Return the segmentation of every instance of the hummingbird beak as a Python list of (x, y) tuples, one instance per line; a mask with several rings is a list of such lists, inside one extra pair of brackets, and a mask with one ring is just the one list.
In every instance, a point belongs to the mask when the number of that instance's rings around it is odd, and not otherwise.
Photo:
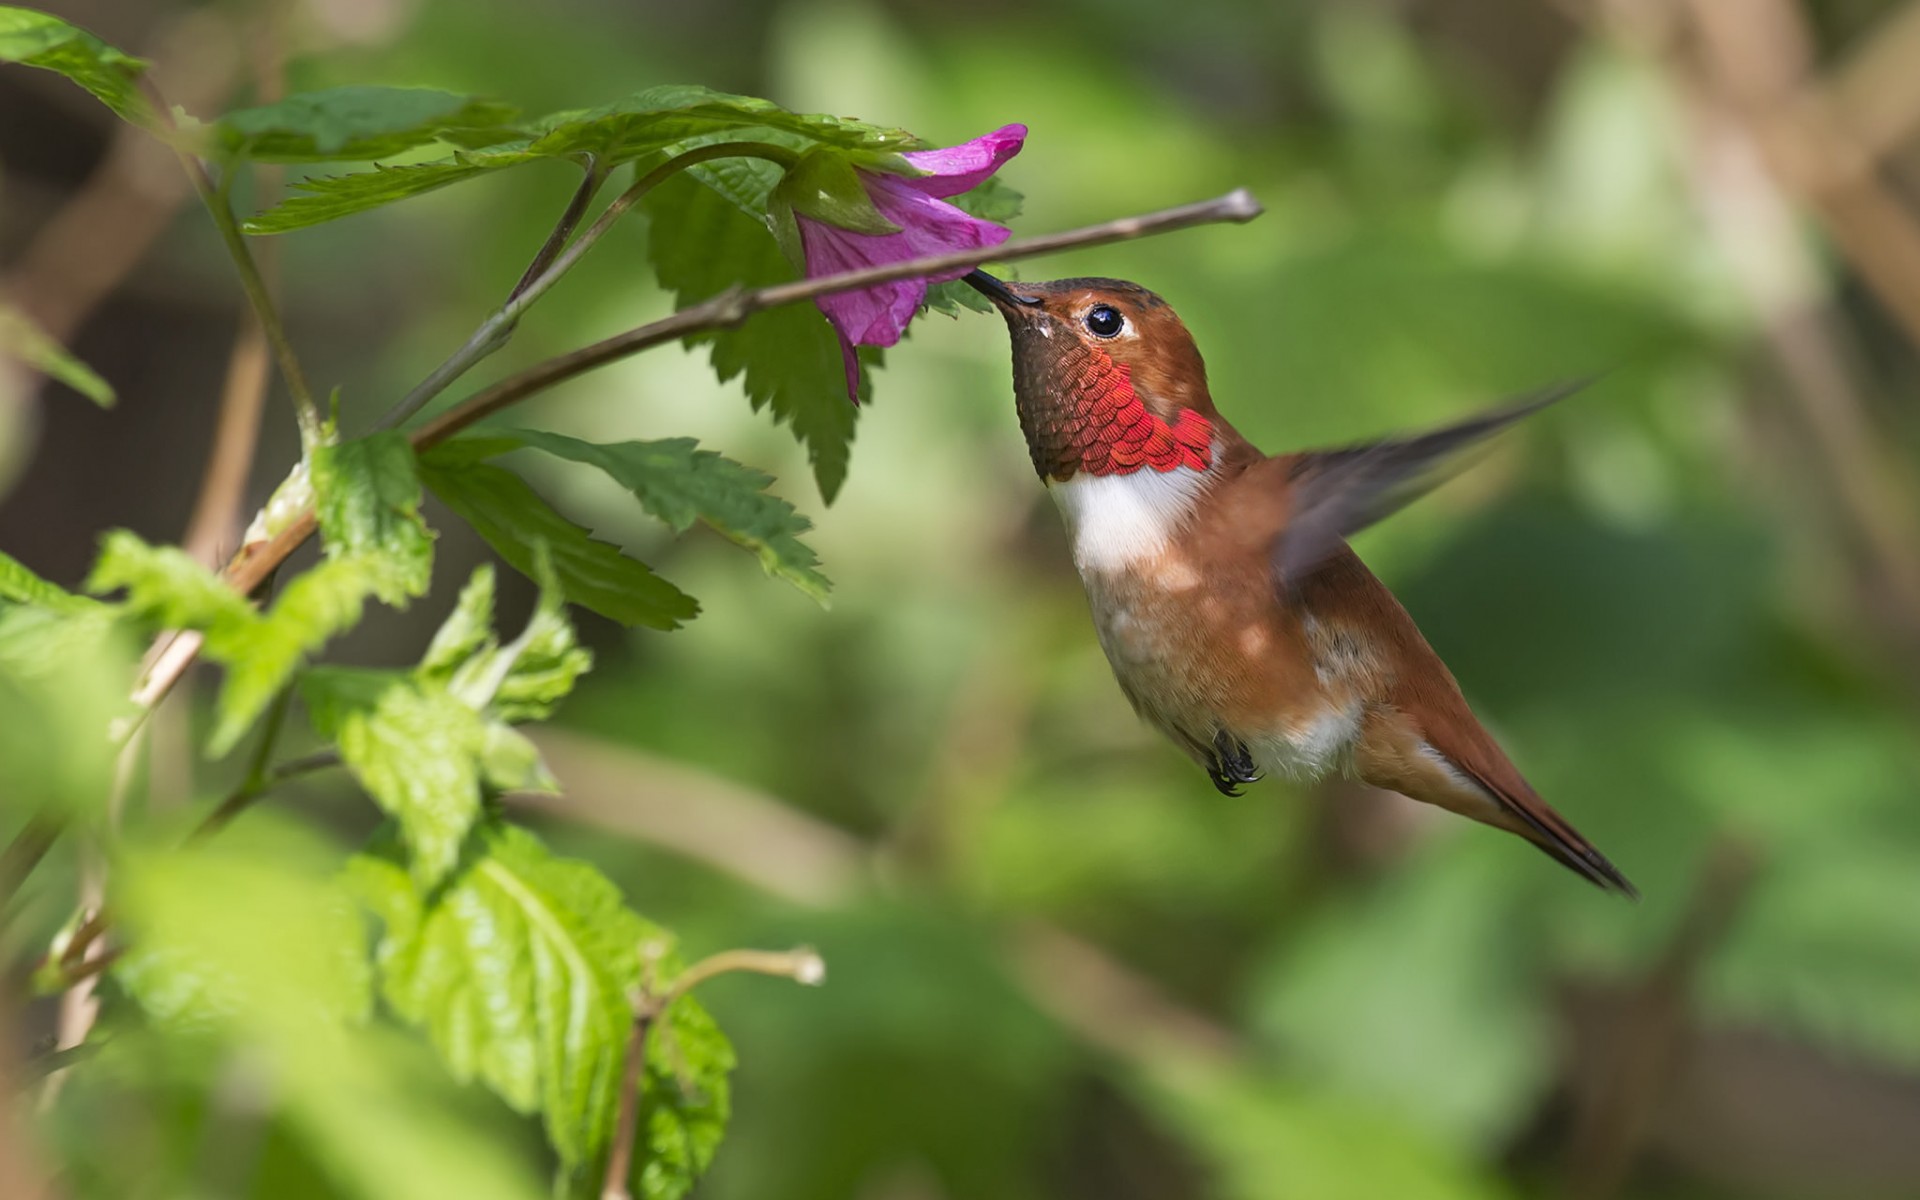
[(1042, 302), (1040, 298), (1018, 294), (1010, 289), (1006, 283), (976, 268), (961, 279), (984, 295), (1004, 312), (1011, 314), (1022, 308), (1038, 307)]

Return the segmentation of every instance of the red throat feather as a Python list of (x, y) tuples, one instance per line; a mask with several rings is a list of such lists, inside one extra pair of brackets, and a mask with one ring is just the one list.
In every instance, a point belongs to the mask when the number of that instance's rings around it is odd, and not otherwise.
[(1163, 473), (1182, 468), (1205, 470), (1212, 464), (1212, 423), (1193, 409), (1182, 409), (1172, 425), (1151, 412), (1132, 385), (1130, 367), (1091, 347), (1065, 380), (1072, 393), (1073, 412), (1060, 431), (1066, 435), (1060, 465), (1095, 475), (1131, 474), (1145, 467)]

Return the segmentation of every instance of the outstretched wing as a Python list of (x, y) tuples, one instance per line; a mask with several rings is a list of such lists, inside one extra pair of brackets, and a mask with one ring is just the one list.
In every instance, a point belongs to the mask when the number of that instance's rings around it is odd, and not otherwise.
[(1278, 459), (1287, 473), (1291, 502), (1286, 526), (1273, 542), (1272, 562), (1284, 586), (1292, 587), (1343, 545), (1346, 538), (1407, 504), (1446, 478), (1460, 453), (1523, 418), (1586, 386), (1584, 380), (1556, 385), (1441, 429), (1402, 438), (1390, 438), (1339, 449), (1303, 452)]

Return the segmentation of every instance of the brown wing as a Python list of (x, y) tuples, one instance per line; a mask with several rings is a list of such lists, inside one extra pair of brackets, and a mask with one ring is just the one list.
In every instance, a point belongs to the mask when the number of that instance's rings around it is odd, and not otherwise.
[(1537, 794), (1473, 714), (1448, 669), (1424, 639), (1407, 612), (1350, 548), (1343, 546), (1296, 588), (1292, 600), (1313, 617), (1322, 637), (1335, 645), (1342, 632), (1362, 631), (1366, 708), (1353, 763), (1365, 781), (1521, 835), (1558, 861), (1602, 888), (1636, 896), (1634, 888), (1606, 857)]
[(1448, 476), (1449, 461), (1500, 430), (1585, 386), (1580, 380), (1545, 389), (1444, 428), (1402, 438), (1390, 438), (1339, 449), (1302, 452), (1273, 460), (1285, 473), (1289, 495), (1288, 517), (1270, 552), (1278, 577), (1289, 587), (1295, 587), (1343, 544), (1346, 538), (1407, 504)]

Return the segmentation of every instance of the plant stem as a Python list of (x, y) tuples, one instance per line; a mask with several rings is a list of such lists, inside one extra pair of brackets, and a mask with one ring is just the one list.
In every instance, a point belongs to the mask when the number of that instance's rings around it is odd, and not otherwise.
[(595, 155), (588, 154), (586, 158), (584, 178), (552, 231), (509, 294), (509, 302), (524, 293), (551, 264), (565, 246), (610, 172)]
[[(461, 348), (438, 367), (374, 425), (375, 430), (397, 429), (481, 360), (505, 346), (521, 316), (583, 257), (614, 223), (663, 180), (699, 162), (728, 157), (755, 157), (790, 165), (795, 156), (791, 149), (768, 143), (725, 143), (698, 146), (659, 164), (613, 200), (579, 238), (559, 249), (559, 225), (540, 254), (555, 250), (550, 262), (537, 272), (532, 265), (501, 308), (488, 317)], [(578, 192), (574, 203), (585, 208)], [(571, 203), (561, 225), (574, 210)], [(541, 265), (537, 255), (534, 266)]]
[[(944, 254), (746, 291), (736, 287), (663, 319), (540, 364), (484, 390), (411, 435), (416, 448), (431, 447), (486, 416), (554, 384), (652, 346), (700, 332), (734, 326), (755, 312), (820, 296), (992, 261), (1012, 261), (1075, 247), (1105, 244), (1202, 224), (1252, 221), (1263, 209), (1244, 187), (1211, 200), (1050, 235), (1011, 241), (996, 247)], [(241, 594), (248, 594), (314, 533), (316, 522), (310, 508), (288, 523), (270, 542), (249, 546), (224, 569), (225, 580)], [(199, 649), (198, 639), (181, 647), (190, 635), (184, 634), (151, 666), (135, 698), (143, 710), (158, 702), (192, 663)]]
[(268, 794), (276, 787), (289, 780), (339, 765), (341, 761), (338, 751), (326, 750), (282, 763), (257, 778), (251, 775), (213, 810), (187, 838), (189, 845), (200, 841), (222, 829), (255, 802)]
[(805, 947), (785, 952), (738, 949), (717, 953), (690, 966), (665, 989), (655, 989), (652, 947), (643, 946), (642, 984), (632, 996), (634, 1018), (623, 1067), (616, 1124), (603, 1179), (601, 1200), (632, 1200), (628, 1185), (638, 1133), (638, 1110), (643, 1091), (647, 1048), (652, 1027), (683, 997), (700, 984), (720, 974), (744, 971), (784, 977), (811, 987), (824, 983), (825, 967), (817, 952)]
[(172, 146), (194, 189), (213, 220), (239, 272), (242, 287), (258, 317), (293, 400), (304, 447), (315, 443), (321, 437), (323, 422), (269, 290), (223, 190), (215, 184), (204, 161), (188, 147), (172, 117), (170, 108), (153, 83), (143, 77), (141, 84), (163, 129), (164, 139)]

